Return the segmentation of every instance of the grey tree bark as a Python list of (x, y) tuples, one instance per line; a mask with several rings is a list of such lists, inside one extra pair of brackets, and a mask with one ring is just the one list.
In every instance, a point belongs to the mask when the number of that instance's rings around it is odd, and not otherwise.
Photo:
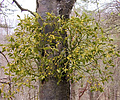
[[(54, 77), (52, 77), (48, 79), (49, 80), (41, 83), (40, 81), (40, 86), (39, 99), (42, 100), (70, 100), (70, 84), (67, 80), (67, 78), (63, 78), (61, 82), (60, 81), (59, 85), (57, 85), (58, 79)], [(77, 1), (75, 0), (36, 0), (37, 7), (36, 8), (36, 12), (44, 19), (45, 19), (46, 13), (47, 12), (54, 13), (57, 17), (57, 15), (61, 15), (61, 16), (63, 15), (65, 19), (69, 18), (70, 13), (74, 4)], [(47, 32), (52, 31), (51, 29), (48, 29), (46, 30)], [(39, 22), (42, 26), (42, 22), (40, 21)], [(62, 37), (68, 36), (66, 35)]]

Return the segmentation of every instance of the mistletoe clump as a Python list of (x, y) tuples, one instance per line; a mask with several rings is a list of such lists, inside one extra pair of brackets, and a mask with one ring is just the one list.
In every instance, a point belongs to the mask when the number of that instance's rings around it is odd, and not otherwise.
[[(76, 13), (77, 17), (71, 17), (70, 19), (66, 20), (63, 19), (58, 16), (54, 16), (54, 14), (47, 13), (46, 20), (44, 20), (37, 14), (36, 13), (36, 17), (31, 16), (27, 16), (23, 19), (18, 18), (20, 22), (15, 30), (15, 33), (9, 37), (8, 44), (7, 43), (4, 47), (3, 45), (3, 52), (6, 51), (10, 59), (12, 60), (8, 67), (2, 67), (6, 70), (6, 75), (9, 69), (11, 76), (13, 76), (12, 81), (14, 85), (19, 87), (24, 85), (30, 87), (29, 82), (35, 81), (38, 79), (42, 80), (40, 81), (46, 80), (51, 77), (56, 77), (58, 80), (58, 84), (62, 79), (62, 78), (67, 76), (68, 80), (77, 81), (85, 79), (90, 84), (92, 90), (97, 90), (95, 89), (102, 91), (101, 85), (100, 84), (105, 82), (106, 81), (111, 78), (112, 72), (112, 68), (114, 67), (114, 63), (113, 59), (118, 56), (118, 52), (114, 50), (116, 48), (112, 43), (113, 40), (106, 36), (102, 29), (94, 20), (89, 18), (86, 14), (83, 13), (82, 15), (77, 14)], [(40, 25), (38, 21), (42, 21), (42, 25)], [(46, 32), (46, 29), (51, 31)], [(98, 83), (98, 85), (94, 84)]]

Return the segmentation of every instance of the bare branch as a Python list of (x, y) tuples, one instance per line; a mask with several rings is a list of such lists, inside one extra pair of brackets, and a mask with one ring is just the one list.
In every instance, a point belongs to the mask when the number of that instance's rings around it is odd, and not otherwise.
[(7, 58), (2, 52), (1, 50), (0, 52), (4, 57), (6, 60), (8, 64), (10, 64)]
[(4, 1), (4, 0), (0, 3), (1, 5)]
[(28, 9), (26, 9), (21, 6), (20, 5), (16, 0), (13, 0), (13, 1), (18, 7), (21, 11), (26, 11), (30, 12), (34, 17), (36, 15), (31, 11)]
[(115, 1), (120, 4), (120, 2), (117, 0)]
[(87, 82), (84, 88), (79, 88), (79, 100), (80, 100), (80, 99), (85, 92), (85, 91), (89, 90), (87, 89), (88, 87), (88, 82)]
[(8, 82), (4, 82), (0, 81), (0, 83), (5, 84), (11, 84)]

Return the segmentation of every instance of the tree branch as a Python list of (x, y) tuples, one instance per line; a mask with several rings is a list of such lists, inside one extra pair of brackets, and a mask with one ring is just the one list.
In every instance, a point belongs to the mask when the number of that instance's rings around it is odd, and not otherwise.
[(87, 82), (84, 88), (79, 88), (79, 100), (80, 100), (81, 96), (85, 93), (85, 91), (89, 90), (87, 89), (88, 85), (88, 82)]
[(13, 1), (18, 7), (21, 11), (26, 11), (30, 12), (33, 16), (36, 16), (33, 12), (28, 9), (26, 9), (21, 6), (20, 5), (16, 0), (13, 0)]
[(2, 6), (2, 4), (4, 1), (4, 0), (0, 3)]
[(0, 81), (0, 83), (5, 84), (11, 84), (8, 82), (4, 82)]
[(10, 64), (7, 58), (2, 52), (1, 50), (0, 52), (4, 57), (6, 60), (8, 64)]

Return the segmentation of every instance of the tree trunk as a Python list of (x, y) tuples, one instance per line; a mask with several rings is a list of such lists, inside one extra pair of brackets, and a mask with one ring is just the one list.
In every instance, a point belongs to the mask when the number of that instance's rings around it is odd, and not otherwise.
[[(39, 86), (39, 99), (42, 100), (70, 100), (70, 84), (67, 80), (67, 78), (63, 78), (61, 82), (60, 81), (59, 85), (57, 85), (58, 79), (54, 77), (50, 77), (52, 78), (48, 78), (48, 80), (44, 82), (41, 83), (40, 81)], [(56, 15), (60, 15), (62, 16), (63, 14), (65, 19), (70, 17), (69, 16), (69, 15), (74, 3), (77, 0), (36, 0), (37, 6), (36, 10), (39, 15), (40, 13), (40, 16), (44, 19), (45, 19), (46, 13), (47, 12), (54, 13)], [(48, 32), (52, 31), (51, 29), (47, 29), (46, 32)], [(42, 23), (43, 22), (39, 21), (40, 25), (42, 25)], [(62, 37), (68, 36), (66, 35)]]

